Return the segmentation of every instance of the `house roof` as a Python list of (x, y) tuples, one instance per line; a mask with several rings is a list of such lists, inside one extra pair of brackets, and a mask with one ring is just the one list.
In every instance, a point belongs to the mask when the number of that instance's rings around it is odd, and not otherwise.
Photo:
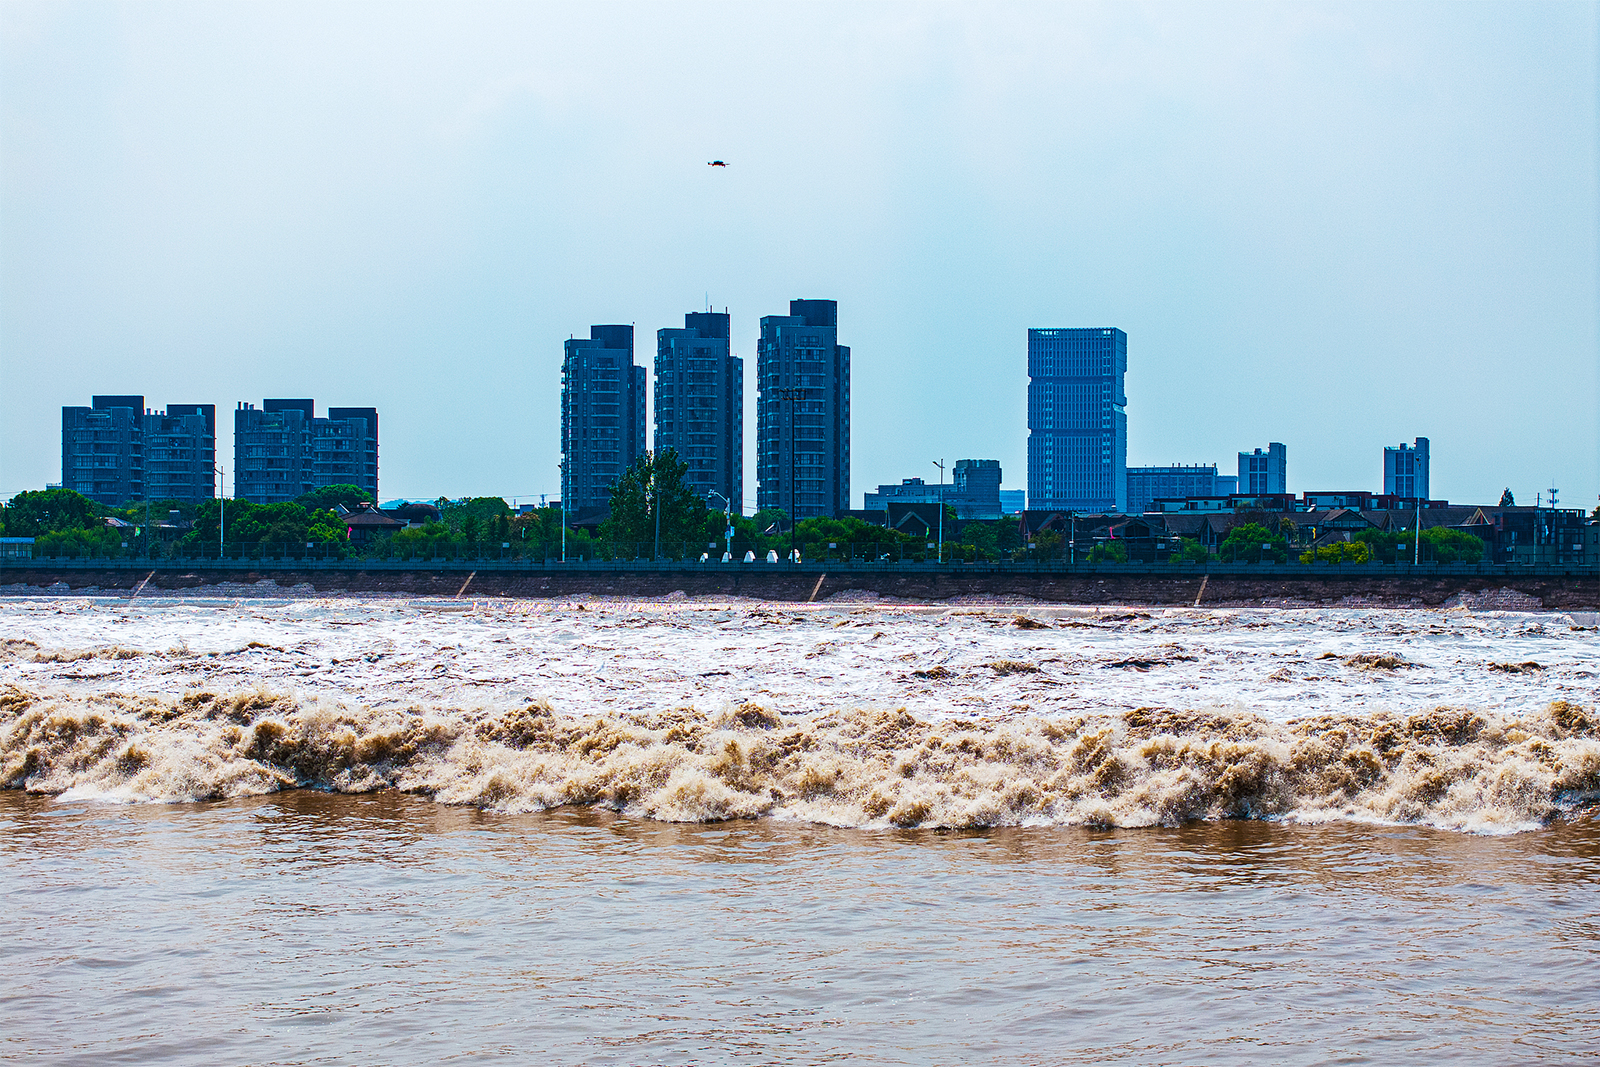
[(395, 507), (380, 509), (381, 512), (403, 522), (416, 523), (436, 522), (442, 520), (442, 512), (436, 505), (423, 502), (409, 502)]
[(365, 505), (349, 511), (341, 516), (346, 528), (381, 529), (399, 528), (407, 525), (402, 521), (394, 518), (370, 505)]
[(920, 527), (925, 530), (933, 530), (938, 523), (943, 504), (936, 502), (908, 502), (889, 499), (886, 503), (886, 508), (889, 528), (909, 532), (908, 528)]

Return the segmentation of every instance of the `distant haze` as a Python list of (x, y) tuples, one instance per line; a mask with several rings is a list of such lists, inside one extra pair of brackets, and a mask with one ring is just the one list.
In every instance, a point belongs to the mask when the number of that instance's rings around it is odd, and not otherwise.
[[(1382, 446), (1430, 437), (1433, 496), (1492, 504), (1508, 484), (1524, 504), (1555, 481), (1567, 505), (1593, 507), (1600, 487), (1596, 6), (1592, 4), (1005, 5), (1001, 4), (28, 4), (0, 8), (0, 494), (60, 480), (60, 408), (99, 393), (144, 393), (149, 404), (214, 403), (232, 492), (232, 408), (272, 395), (380, 409), (382, 496), (558, 494), (560, 341), (597, 323), (636, 323), (639, 362), (650, 366), (656, 330), (709, 303), (729, 310), (751, 393), (758, 320), (799, 297), (835, 299), (853, 365), (853, 503), (879, 482), (938, 475), (933, 459), (998, 458), (1009, 489), (1025, 486), (1027, 327), (1118, 326), (1129, 334), (1129, 464), (1214, 462), (1231, 474), (1238, 450), (1287, 444), (1290, 489), (1382, 489)], [(746, 498), (754, 502), (754, 409), (747, 396)]]

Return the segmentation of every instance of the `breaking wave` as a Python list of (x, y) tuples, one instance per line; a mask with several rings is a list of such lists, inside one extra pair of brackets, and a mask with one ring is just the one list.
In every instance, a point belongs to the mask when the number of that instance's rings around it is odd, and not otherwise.
[(1374, 820), (1503, 833), (1540, 825), (1571, 804), (1600, 797), (1600, 721), (1593, 710), (1560, 701), (1519, 720), (1446, 706), (1410, 716), (1321, 716), (1281, 724), (1244, 712), (1201, 712), (1152, 709), (1071, 718), (921, 719), (899, 709), (784, 717), (751, 703), (709, 714), (687, 708), (640, 716), (567, 716), (540, 702), (504, 711), (358, 708), (258, 690), (222, 695), (200, 692), (175, 700), (149, 696), (48, 694), (0, 689), (0, 786), (68, 796), (133, 801), (190, 801), (248, 796), (299, 787), (355, 792), (394, 788), (452, 803), (518, 813), (565, 805), (601, 805), (657, 820), (696, 821), (772, 816), (843, 826), (978, 827), (1027, 824), (1142, 826), (1234, 817)]

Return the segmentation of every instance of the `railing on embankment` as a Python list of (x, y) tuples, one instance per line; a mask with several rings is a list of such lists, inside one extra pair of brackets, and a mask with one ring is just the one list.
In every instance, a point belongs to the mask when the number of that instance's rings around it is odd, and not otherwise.
[(130, 592), (144, 583), (143, 596), (186, 590), (239, 595), (241, 586), (257, 586), (265, 596), (296, 587), (321, 593), (391, 592), (425, 596), (652, 596), (681, 591), (689, 595), (733, 595), (780, 600), (820, 600), (849, 590), (910, 599), (941, 599), (964, 595), (1024, 595), (1048, 601), (1082, 603), (1213, 604), (1280, 602), (1336, 603), (1353, 599), (1378, 604), (1442, 604), (1459, 595), (1507, 591), (1537, 600), (1546, 608), (1594, 610), (1600, 606), (1600, 567), (1567, 565), (1341, 564), (939, 563), (908, 562), (704, 563), (678, 561), (566, 562), (481, 560), (415, 561), (351, 560), (39, 560), (0, 560), (0, 586), (13, 593)]

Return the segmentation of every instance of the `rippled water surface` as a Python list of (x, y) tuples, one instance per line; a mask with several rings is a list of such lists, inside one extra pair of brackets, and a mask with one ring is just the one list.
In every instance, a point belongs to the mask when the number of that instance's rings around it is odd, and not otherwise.
[(674, 825), (580, 809), (518, 815), (451, 807), (389, 791), (348, 796), (296, 790), (204, 804), (115, 806), (0, 792), (1, 1057), (43, 1063), (317, 1064), (515, 1061), (561, 1063), (1266, 1063), (1572, 1062), (1600, 1049), (1600, 827), (1589, 808), (1542, 830), (1497, 837), (1345, 823), (1309, 826), (1238, 820), (1108, 832), (1050, 826), (967, 832), (819, 827), (777, 820)]

